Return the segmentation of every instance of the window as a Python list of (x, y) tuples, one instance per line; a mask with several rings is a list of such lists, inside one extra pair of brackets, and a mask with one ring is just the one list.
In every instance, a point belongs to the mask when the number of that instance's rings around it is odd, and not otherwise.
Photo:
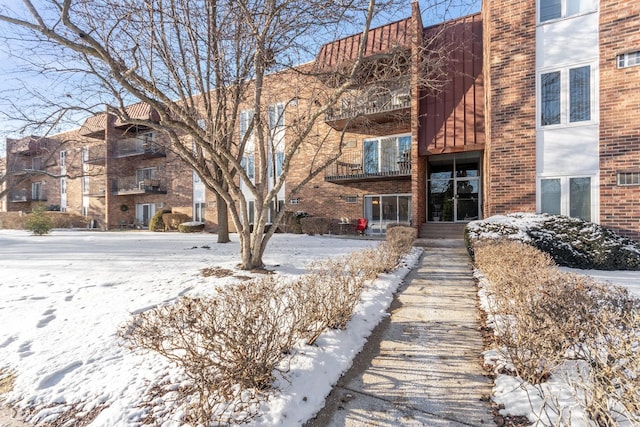
[(358, 197), (356, 196), (345, 196), (345, 202), (351, 204), (353, 204), (357, 203), (358, 199)]
[(43, 200), (42, 194), (42, 183), (40, 182), (35, 182), (33, 183), (32, 184), (32, 200), (34, 201), (38, 201)]
[(251, 154), (244, 157), (243, 156), (242, 162), (242, 166), (245, 171), (247, 175), (250, 179), (253, 179), (255, 175), (255, 158), (253, 154)]
[(196, 221), (201, 222), (205, 222), (205, 210), (206, 204), (204, 203), (195, 203), (194, 206), (194, 213), (193, 220)]
[(539, 0), (539, 23), (561, 18), (566, 18), (588, 12), (595, 11), (597, 7), (596, 0)]
[(633, 66), (637, 66), (640, 65), (640, 51), (635, 52), (620, 54), (617, 56), (617, 60), (618, 68), (625, 68)]
[(295, 198), (290, 200), (289, 204), (294, 205), (296, 205), (300, 203), (300, 198)]
[(284, 127), (284, 104), (276, 104), (268, 106), (268, 122), (270, 130), (281, 129)]
[(625, 186), (640, 185), (640, 172), (618, 172), (617, 177), (617, 184), (620, 186)]
[(410, 161), (411, 136), (407, 135), (398, 136), (367, 140), (363, 141), (364, 172), (369, 174), (386, 173), (395, 173), (404, 171), (404, 166), (406, 162)]
[(144, 168), (142, 169), (137, 169), (136, 172), (136, 181), (138, 182), (146, 180), (154, 179), (155, 175), (155, 168)]
[(587, 65), (553, 72), (542, 73), (539, 80), (540, 90), (540, 126), (562, 125), (560, 124), (587, 122), (591, 121), (592, 113), (592, 104), (591, 99), (592, 89), (591, 66)]
[(66, 194), (66, 178), (62, 177), (64, 178), (60, 178), (60, 190), (61, 194)]
[(276, 177), (280, 176), (282, 172), (282, 168), (284, 157), (284, 153), (282, 152), (276, 152), (273, 158), (269, 160), (268, 168), (269, 170), (269, 177), (273, 177), (273, 162), (275, 162), (276, 173)]
[(249, 126), (253, 118), (253, 111), (249, 110), (245, 110), (240, 113), (239, 122), (239, 135), (241, 140), (244, 138), (249, 128)]
[(60, 151), (60, 167), (63, 168), (66, 166), (66, 151)]
[(541, 212), (553, 215), (565, 215), (582, 219), (590, 222), (592, 216), (591, 209), (591, 177), (561, 177), (559, 178), (549, 178), (541, 179), (540, 184), (540, 208)]
[(582, 66), (584, 67), (574, 68), (569, 70), (570, 79), (569, 80), (570, 91), (569, 96), (569, 113), (570, 111), (569, 121), (572, 122), (589, 121), (591, 119), (590, 86), (590, 66)]
[(541, 75), (541, 124), (544, 126), (556, 124), (560, 124), (560, 72), (554, 72), (550, 73), (546, 73)]

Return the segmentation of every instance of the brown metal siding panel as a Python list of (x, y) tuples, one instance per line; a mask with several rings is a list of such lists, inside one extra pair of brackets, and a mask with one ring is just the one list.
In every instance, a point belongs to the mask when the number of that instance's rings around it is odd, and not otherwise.
[[(420, 124), (419, 149), (420, 155), (448, 152), (482, 149), (484, 143), (482, 67), (482, 27), (480, 14), (476, 14), (443, 24), (446, 28), (437, 36), (442, 38), (443, 42), (456, 47), (451, 53), (448, 81), (440, 93), (433, 95), (424, 95), (420, 102)], [(443, 28), (433, 27), (425, 30), (425, 38)]]

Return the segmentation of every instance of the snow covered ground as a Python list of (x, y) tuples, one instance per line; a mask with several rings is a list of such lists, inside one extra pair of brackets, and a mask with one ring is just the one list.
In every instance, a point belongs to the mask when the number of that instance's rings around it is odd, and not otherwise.
[[(221, 245), (215, 243), (216, 235), (197, 234), (133, 232), (109, 233), (57, 230), (50, 235), (37, 237), (22, 231), (0, 230), (0, 371), (15, 373), (14, 389), (5, 396), (13, 405), (38, 407), (32, 419), (47, 420), (72, 407), (82, 415), (98, 407), (104, 407), (91, 426), (120, 426), (135, 425), (145, 413), (139, 406), (152, 384), (174, 374), (177, 369), (155, 354), (132, 352), (119, 344), (116, 332), (132, 315), (161, 304), (169, 303), (184, 295), (206, 295), (214, 286), (240, 281), (235, 277), (204, 277), (200, 271), (207, 266), (234, 269), (238, 262), (239, 246), (234, 235), (232, 243)], [(410, 268), (404, 267), (391, 274), (380, 277), (365, 292), (363, 300), (346, 331), (331, 331), (323, 335), (313, 347), (306, 347), (294, 357), (287, 378), (278, 382), (279, 391), (263, 408), (263, 414), (251, 424), (259, 426), (298, 426), (322, 408), (325, 396), (364, 344), (369, 333), (384, 315), (393, 293)], [(299, 235), (274, 235), (264, 259), (267, 267), (285, 275), (300, 275), (309, 261), (346, 255), (357, 250), (379, 244), (375, 241)], [(410, 266), (417, 261), (420, 252), (415, 249), (407, 261)], [(180, 425), (179, 420), (168, 417), (164, 425)]]

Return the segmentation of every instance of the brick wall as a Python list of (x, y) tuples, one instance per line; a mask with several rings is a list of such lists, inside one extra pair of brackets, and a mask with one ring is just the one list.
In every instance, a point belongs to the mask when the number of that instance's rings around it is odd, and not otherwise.
[(535, 211), (536, 203), (535, 190), (536, 184), (535, 73), (535, 40), (536, 24), (535, 3), (516, 0), (496, 0), (483, 3), (484, 39), (484, 63), (486, 102), (486, 121), (487, 141), (485, 157), (485, 171), (484, 216), (519, 211)]
[(632, 171), (640, 172), (640, 66), (617, 69), (617, 54), (640, 50), (640, 2), (633, 0), (625, 0), (617, 2), (600, 2), (600, 202), (600, 221), (602, 225), (612, 228), (624, 235), (640, 240), (640, 186), (617, 186), (617, 172)]

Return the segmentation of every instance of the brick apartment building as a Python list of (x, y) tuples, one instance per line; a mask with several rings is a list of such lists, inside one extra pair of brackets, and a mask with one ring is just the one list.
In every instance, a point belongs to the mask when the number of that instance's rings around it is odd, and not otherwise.
[[(398, 74), (382, 83), (373, 81), (346, 94), (318, 126), (318, 133), (336, 139), (343, 135), (343, 155), (320, 176), (316, 177), (291, 199), (286, 191), (301, 181), (315, 151), (301, 148), (292, 165), (276, 209), (305, 212), (335, 220), (368, 218), (370, 234), (384, 233), (388, 223), (406, 222), (418, 227), (423, 235), (434, 235), (447, 227), (496, 214), (521, 211), (570, 215), (601, 223), (637, 240), (640, 236), (640, 31), (640, 4), (634, 1), (562, 0), (492, 0), (483, 2), (482, 12), (424, 29), (416, 2), (411, 17), (371, 30), (367, 51), (368, 58), (390, 57), (405, 61)], [(45, 152), (34, 137), (7, 142), (8, 165), (16, 176), (29, 175), (6, 199), (6, 210), (29, 210), (31, 202), (46, 198), (46, 203), (93, 218), (101, 228), (134, 224), (146, 225), (154, 211), (163, 207), (185, 212), (215, 228), (215, 197), (162, 143), (162, 137), (144, 128), (130, 126), (105, 113), (88, 118), (80, 129), (46, 139), (74, 141), (51, 150), (46, 166), (67, 178), (56, 178), (36, 173), (34, 160)], [(293, 89), (291, 76), (283, 72), (267, 76), (265, 86), (273, 91), (274, 129), (285, 147), (291, 119), (289, 100), (298, 95), (299, 88)], [(449, 46), (446, 84), (437, 92), (423, 89), (420, 59), (439, 46)], [(349, 59), (360, 38), (356, 35), (323, 45), (313, 66), (330, 69)], [(140, 103), (129, 107), (131, 116), (154, 120), (154, 112)], [(252, 158), (246, 157), (245, 168), (252, 169)], [(250, 112), (242, 111), (240, 127)], [(31, 169), (19, 167), (31, 160)]]

